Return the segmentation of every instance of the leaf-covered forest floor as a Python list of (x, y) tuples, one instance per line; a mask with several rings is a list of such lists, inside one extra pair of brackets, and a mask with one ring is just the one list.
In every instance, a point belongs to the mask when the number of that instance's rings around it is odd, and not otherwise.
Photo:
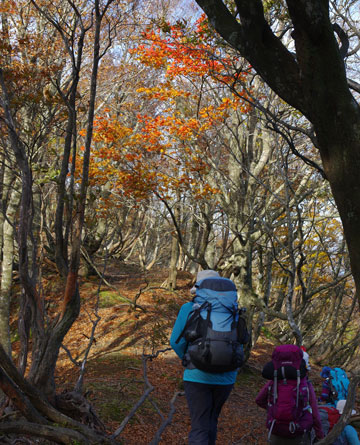
[[(177, 292), (170, 292), (160, 287), (166, 278), (166, 272), (153, 270), (145, 275), (134, 268), (119, 266), (106, 271), (106, 279), (111, 286), (102, 285), (99, 290), (99, 278), (95, 276), (81, 280), (82, 307), (80, 316), (66, 337), (64, 343), (74, 360), (81, 360), (89, 342), (98, 304), (98, 321), (88, 361), (84, 382), (84, 391), (110, 434), (115, 431), (144, 393), (144, 367), (143, 354), (150, 354), (168, 348), (168, 339), (179, 308), (188, 298), (192, 282), (191, 274), (179, 273)], [(267, 436), (265, 425), (265, 411), (255, 405), (255, 397), (264, 383), (261, 373), (262, 366), (270, 359), (273, 344), (265, 338), (261, 338), (254, 348), (246, 365), (239, 373), (235, 387), (223, 409), (219, 420), (218, 443), (222, 445), (249, 444), (265, 445)], [(182, 391), (182, 367), (179, 360), (171, 350), (159, 353), (156, 358), (146, 361), (146, 374), (148, 381), (154, 388), (149, 397), (136, 412), (118, 437), (119, 443), (126, 445), (141, 445), (150, 444), (163, 421), (169, 416), (170, 402), (174, 394)], [(185, 445), (190, 426), (189, 416), (185, 396), (179, 395), (175, 402), (175, 411), (171, 424), (167, 426), (161, 437), (160, 444)], [(79, 374), (79, 368), (70, 361), (67, 352), (61, 349), (56, 376), (58, 388), (62, 391), (71, 390)], [(49, 295), (48, 310), (55, 309), (56, 296), (61, 297), (61, 287), (54, 276), (49, 275), (44, 284), (45, 295)], [(319, 368), (310, 371), (318, 394), (320, 389)], [(138, 308), (130, 307), (126, 299), (136, 300)]]

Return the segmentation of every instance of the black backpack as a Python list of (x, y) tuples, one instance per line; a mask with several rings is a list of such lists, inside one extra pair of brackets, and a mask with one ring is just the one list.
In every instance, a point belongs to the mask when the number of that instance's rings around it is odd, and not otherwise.
[(183, 330), (176, 341), (177, 344), (183, 336), (188, 343), (188, 347), (183, 360), (183, 365), (190, 369), (196, 368), (209, 373), (218, 373), (236, 370), (244, 363), (243, 345), (249, 342), (249, 336), (244, 315), (245, 309), (238, 309), (236, 287), (232, 281), (224, 278), (207, 278), (197, 284), (196, 295), (193, 300), (194, 304)]

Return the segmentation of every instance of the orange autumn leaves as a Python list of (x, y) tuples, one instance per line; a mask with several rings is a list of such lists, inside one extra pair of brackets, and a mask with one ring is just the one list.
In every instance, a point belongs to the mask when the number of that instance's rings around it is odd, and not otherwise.
[[(136, 89), (133, 114), (137, 118), (129, 125), (125, 114), (111, 115), (109, 109), (103, 110), (102, 115), (97, 117), (94, 123), (94, 139), (90, 172), (90, 185), (97, 186), (109, 184), (118, 196), (124, 196), (139, 201), (149, 198), (154, 192), (163, 199), (171, 199), (177, 192), (190, 193), (194, 199), (207, 199), (220, 192), (206, 180), (210, 170), (209, 153), (204, 150), (204, 140), (209, 140), (216, 136), (217, 126), (222, 124), (231, 112), (248, 113), (249, 103), (244, 93), (236, 96), (228, 95), (212, 100), (201, 97), (201, 85), (206, 78), (215, 88), (223, 84), (229, 77), (228, 73), (234, 62), (227, 56), (214, 58), (209, 41), (209, 33), (203, 30), (207, 28), (202, 18), (197, 24), (197, 32), (190, 34), (184, 26), (177, 25), (167, 28), (165, 33), (161, 30), (149, 30), (142, 35), (146, 43), (131, 50), (132, 55), (141, 66), (145, 65), (156, 74), (157, 83), (141, 81)], [(103, 201), (101, 207), (110, 204)], [(242, 74), (244, 82), (247, 75)]]
[(164, 22), (159, 30), (150, 29), (142, 35), (147, 43), (139, 46), (131, 52), (136, 54), (139, 60), (145, 65), (155, 68), (161, 68), (165, 70), (165, 75), (170, 79), (174, 79), (181, 75), (193, 77), (210, 76), (222, 81), (227, 81), (231, 76), (231, 81), (234, 81), (234, 75), (239, 79), (245, 80), (246, 74), (234, 74), (236, 61), (237, 62), (239, 58), (228, 55), (220, 46), (213, 45), (213, 36), (209, 30), (205, 16), (203, 16), (195, 23), (195, 31), (189, 31), (184, 23), (178, 21), (173, 27)]
[[(94, 146), (92, 150), (92, 160), (89, 175), (91, 185), (96, 186), (104, 185), (110, 182), (112, 187), (117, 193), (140, 201), (146, 199), (155, 192), (165, 199), (170, 199), (173, 193), (178, 190), (192, 189), (194, 196), (198, 198), (211, 194), (216, 194), (217, 190), (213, 189), (207, 184), (199, 186), (192, 175), (205, 175), (208, 167), (202, 159), (202, 153), (183, 146), (181, 151), (177, 149), (179, 140), (185, 141), (197, 129), (193, 122), (187, 126), (175, 119), (143, 115), (137, 117), (141, 127), (141, 131), (136, 131), (123, 125), (115, 118), (99, 118), (95, 121), (94, 130)], [(102, 205), (108, 205), (104, 201)]]

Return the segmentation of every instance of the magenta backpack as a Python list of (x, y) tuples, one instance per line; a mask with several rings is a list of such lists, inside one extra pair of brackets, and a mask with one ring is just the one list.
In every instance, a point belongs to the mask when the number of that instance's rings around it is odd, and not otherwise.
[(295, 345), (282, 345), (275, 348), (272, 355), (272, 360), (274, 367), (273, 382), (269, 385), (268, 392), (267, 421), (267, 426), (269, 430), (269, 439), (271, 434), (273, 434), (284, 437), (293, 437), (301, 435), (311, 430), (313, 425), (312, 409), (310, 405), (309, 384), (306, 376), (301, 379), (300, 372), (300, 367), (303, 355), (302, 349)]

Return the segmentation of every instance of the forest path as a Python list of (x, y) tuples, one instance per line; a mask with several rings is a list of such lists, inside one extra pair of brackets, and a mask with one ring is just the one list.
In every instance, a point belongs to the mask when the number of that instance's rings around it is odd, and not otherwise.
[[(146, 284), (143, 277), (136, 274), (124, 274), (112, 282), (116, 289), (104, 287), (99, 291), (96, 279), (84, 281), (81, 287), (82, 308), (80, 316), (64, 340), (66, 345), (76, 359), (81, 358), (90, 337), (97, 297), (100, 293), (98, 314), (100, 318), (95, 333), (95, 341), (91, 349), (84, 382), (84, 389), (110, 434), (114, 432), (144, 393), (144, 378), (143, 355), (168, 348), (169, 336), (180, 305), (189, 300), (190, 278), (185, 274), (179, 278), (179, 289), (175, 294), (159, 288), (165, 277), (154, 271)], [(265, 338), (261, 338), (252, 351), (246, 366), (239, 372), (236, 384), (219, 417), (217, 444), (221, 445), (252, 444), (265, 445), (267, 437), (265, 425), (265, 412), (255, 404), (255, 397), (265, 382), (261, 375), (262, 366), (270, 360), (273, 344)], [(175, 392), (182, 391), (182, 377), (183, 369), (180, 361), (172, 351), (167, 351), (146, 362), (146, 370), (148, 381), (154, 388), (150, 396), (132, 418), (119, 436), (119, 443), (126, 445), (149, 445), (163, 421), (168, 417), (170, 402)], [(167, 426), (161, 437), (160, 445), (186, 445), (190, 424), (188, 409), (184, 396), (178, 396), (175, 405), (176, 409), (171, 424)], [(63, 350), (59, 357), (57, 376), (58, 387), (63, 390), (71, 390), (78, 373)], [(137, 297), (137, 302), (143, 308), (134, 310), (124, 301), (124, 297), (133, 300)], [(313, 376), (320, 375), (317, 369)]]

